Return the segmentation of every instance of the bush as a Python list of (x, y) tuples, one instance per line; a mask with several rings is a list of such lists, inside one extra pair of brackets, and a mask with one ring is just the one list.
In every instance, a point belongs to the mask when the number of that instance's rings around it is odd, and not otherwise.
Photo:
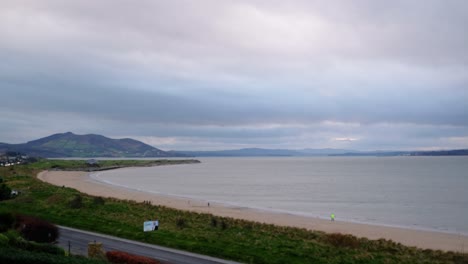
[(177, 218), (176, 221), (176, 226), (180, 229), (182, 229), (187, 226), (186, 225), (185, 219), (181, 218)]
[(0, 232), (4, 232), (8, 230), (9, 229), (13, 228), (14, 222), (15, 222), (15, 218), (12, 213), (6, 212), (1, 212), (0, 215)]
[(61, 248), (54, 245), (48, 244), (40, 243), (29, 241), (26, 240), (21, 237), (20, 237), (10, 241), (10, 245), (14, 246), (15, 248), (36, 252), (41, 252), (49, 254), (58, 255), (64, 255), (65, 251)]
[(20, 234), (15, 230), (11, 229), (7, 231), (2, 234), (4, 235), (10, 240), (8, 241), (12, 241), (20, 237)]
[(34, 263), (35, 264), (93, 264), (104, 263), (104, 262), (92, 260), (84, 258), (73, 257), (69, 257), (47, 254), (48, 253), (33, 252), (12, 248), (4, 248), (0, 247), (0, 263), (30, 264)]
[(93, 200), (93, 204), (98, 205), (103, 205), (105, 204), (105, 200), (101, 197), (94, 197)]
[(11, 189), (6, 185), (2, 183), (0, 186), (0, 201), (10, 199), (11, 195)]
[(223, 220), (221, 222), (221, 229), (224, 230), (228, 228), (228, 227), (227, 223)]
[(0, 233), (0, 247), (2, 247), (8, 245), (9, 241), (9, 238), (6, 236)]
[(74, 209), (78, 209), (83, 207), (83, 199), (81, 195), (76, 195), (70, 202), (70, 208)]
[(336, 247), (340, 247), (357, 248), (360, 246), (360, 242), (358, 238), (352, 235), (346, 234), (337, 233), (327, 234), (327, 241), (331, 244)]
[(59, 236), (59, 232), (58, 228), (54, 225), (48, 222), (35, 217), (19, 215), (16, 220), (16, 226), (22, 237), (28, 240), (37, 242), (42, 243), (50, 243), (56, 241)]
[(214, 217), (212, 217), (211, 220), (211, 226), (213, 227), (217, 227), (217, 219)]
[(146, 257), (133, 255), (125, 252), (115, 251), (110, 251), (106, 253), (107, 260), (112, 263), (118, 264), (122, 263), (131, 264), (160, 264), (160, 262), (150, 258)]

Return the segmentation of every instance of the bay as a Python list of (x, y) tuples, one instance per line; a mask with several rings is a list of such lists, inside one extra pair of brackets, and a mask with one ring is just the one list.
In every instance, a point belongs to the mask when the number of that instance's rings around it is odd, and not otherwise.
[(250, 158), (200, 158), (201, 164), (193, 164), (123, 169), (101, 172), (92, 176), (97, 180), (137, 190), (194, 199), (207, 202), (216, 202), (231, 206), (245, 207), (303, 215), (313, 217), (328, 218), (331, 213), (335, 214), (337, 220), (420, 229), (424, 229), (455, 233), (468, 234), (468, 157), (254, 157)]

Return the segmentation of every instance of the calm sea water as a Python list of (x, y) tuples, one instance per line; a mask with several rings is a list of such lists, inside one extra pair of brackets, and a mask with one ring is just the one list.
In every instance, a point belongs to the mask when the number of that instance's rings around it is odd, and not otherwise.
[(468, 157), (309, 157), (305, 158), (289, 157), (273, 158), (201, 158), (202, 163), (182, 165), (141, 168), (131, 168), (102, 172), (92, 176), (102, 181), (139, 190), (215, 202), (219, 202), (234, 206), (239, 206), (286, 212), (302, 215), (326, 218), (333, 212), (339, 220), (434, 230), (447, 232), (468, 234)]

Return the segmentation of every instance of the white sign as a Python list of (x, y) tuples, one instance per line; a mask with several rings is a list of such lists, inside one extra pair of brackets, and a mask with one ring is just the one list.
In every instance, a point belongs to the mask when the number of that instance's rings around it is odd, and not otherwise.
[(153, 231), (158, 229), (158, 226), (159, 224), (157, 220), (155, 221), (145, 221), (143, 226), (143, 230), (144, 232), (148, 232)]

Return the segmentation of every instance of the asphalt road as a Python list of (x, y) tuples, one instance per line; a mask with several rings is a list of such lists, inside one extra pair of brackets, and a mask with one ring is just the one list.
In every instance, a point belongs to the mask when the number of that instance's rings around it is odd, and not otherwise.
[(181, 264), (202, 264), (225, 263), (233, 264), (238, 262), (230, 261), (173, 249), (129, 240), (76, 229), (60, 226), (60, 237), (57, 244), (67, 250), (70, 242), (70, 250), (72, 254), (87, 255), (87, 251), (88, 243), (96, 241), (102, 243), (105, 251), (117, 250), (127, 252), (132, 254), (154, 258), (166, 263)]

